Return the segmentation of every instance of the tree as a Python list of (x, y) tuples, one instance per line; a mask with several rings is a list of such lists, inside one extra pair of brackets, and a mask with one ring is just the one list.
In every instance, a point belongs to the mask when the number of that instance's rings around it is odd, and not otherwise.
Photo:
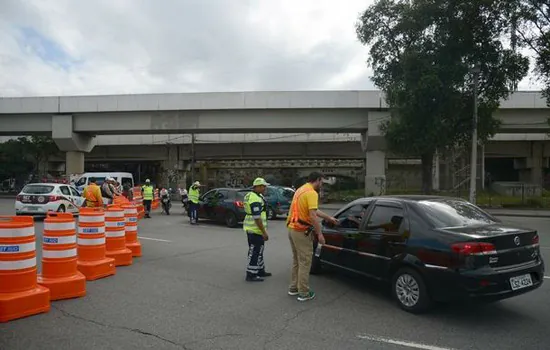
[(51, 156), (57, 153), (58, 149), (51, 137), (43, 136), (32, 136), (30, 137), (20, 137), (16, 139), (12, 139), (0, 144), (0, 161), (2, 164), (0, 171), (1, 178), (17, 178), (28, 175), (30, 173), (38, 173), (40, 164)]
[(390, 109), (390, 119), (381, 125), (389, 149), (398, 154), (409, 156), (420, 156), (422, 161), (422, 189), (424, 193), (432, 192), (432, 162), (435, 151), (444, 152), (464, 144), (471, 139), (473, 107), (473, 66), (479, 67), (478, 112), (479, 119), (478, 135), (482, 143), (497, 131), (499, 123), (492, 118), (492, 113), (498, 108), (500, 99), (509, 96), (511, 86), (525, 76), (528, 70), (528, 59), (510, 49), (505, 48), (501, 41), (502, 32), (510, 28), (510, 20), (505, 14), (511, 10), (507, 2), (492, 0), (467, 1), (463, 0), (378, 0), (362, 14), (356, 27), (359, 40), (370, 47), (369, 65), (373, 68), (373, 80), (376, 86), (386, 93), (386, 99)]
[(511, 13), (512, 27), (513, 34), (517, 34), (519, 46), (527, 47), (534, 53), (535, 63), (534, 71), (542, 82), (544, 86), (542, 93), (546, 99), (548, 107), (550, 104), (550, 3), (546, 0), (516, 0), (516, 10)]

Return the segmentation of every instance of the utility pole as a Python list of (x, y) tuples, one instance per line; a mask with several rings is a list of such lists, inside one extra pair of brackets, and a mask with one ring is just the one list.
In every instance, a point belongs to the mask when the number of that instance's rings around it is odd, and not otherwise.
[(470, 187), (469, 200), (471, 204), (476, 204), (477, 166), (477, 154), (478, 138), (477, 134), (478, 114), (478, 86), (479, 82), (478, 80), (480, 71), (479, 66), (476, 65), (471, 71), (473, 74), (473, 80), (474, 110), (473, 116), (472, 137), (471, 161), (470, 176)]
[(194, 180), (195, 172), (195, 135), (193, 134), (191, 134), (191, 184), (194, 183), (195, 179)]

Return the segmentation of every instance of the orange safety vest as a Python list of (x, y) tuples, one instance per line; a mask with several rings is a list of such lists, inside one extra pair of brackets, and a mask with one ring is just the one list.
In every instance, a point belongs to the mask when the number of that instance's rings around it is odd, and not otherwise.
[(95, 206), (102, 206), (102, 204), (100, 205), (98, 205), (98, 200), (95, 195), (90, 189), (91, 186), (96, 186), (98, 185), (91, 184), (87, 186), (84, 191), (84, 196), (86, 200), (86, 202), (90, 202), (95, 204)]
[(300, 231), (305, 231), (313, 225), (310, 221), (309, 216), (305, 218), (300, 217), (299, 205), (299, 201), (300, 197), (304, 194), (315, 190), (310, 186), (306, 184), (299, 188), (294, 195), (291, 204), (288, 217), (286, 222), (287, 226), (292, 223), (295, 230)]

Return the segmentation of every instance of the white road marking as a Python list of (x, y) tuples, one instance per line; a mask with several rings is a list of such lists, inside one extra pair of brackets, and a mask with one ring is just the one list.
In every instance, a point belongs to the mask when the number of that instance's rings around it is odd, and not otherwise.
[(148, 237), (138, 236), (139, 239), (149, 240), (162, 242), (166, 242), (170, 243), (173, 241), (168, 240), (153, 238)]
[(447, 348), (417, 343), (397, 340), (375, 336), (363, 335), (358, 335), (357, 338), (376, 342), (390, 344), (397, 345), (410, 348), (428, 350), (454, 350), (451, 348)]
[(550, 279), (550, 276), (544, 276), (544, 279)]

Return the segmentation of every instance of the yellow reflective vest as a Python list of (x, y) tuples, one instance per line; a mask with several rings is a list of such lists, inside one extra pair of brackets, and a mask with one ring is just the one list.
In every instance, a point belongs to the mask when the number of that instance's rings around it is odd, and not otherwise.
[(192, 202), (193, 203), (198, 204), (199, 202), (200, 192), (198, 188), (193, 188), (195, 187), (191, 186), (188, 191), (188, 200)]
[(260, 229), (257, 225), (253, 217), (251, 208), (252, 204), (256, 203), (260, 203), (261, 207), (261, 219), (265, 229), (267, 226), (267, 206), (265, 200), (263, 196), (252, 191), (247, 193), (244, 199), (244, 207), (246, 215), (243, 224), (243, 230), (248, 233), (249, 232), (257, 234), (262, 235), (262, 231)]
[(143, 199), (146, 200), (153, 200), (154, 196), (153, 193), (154, 191), (152, 186), (145, 185), (142, 187), (143, 195)]

